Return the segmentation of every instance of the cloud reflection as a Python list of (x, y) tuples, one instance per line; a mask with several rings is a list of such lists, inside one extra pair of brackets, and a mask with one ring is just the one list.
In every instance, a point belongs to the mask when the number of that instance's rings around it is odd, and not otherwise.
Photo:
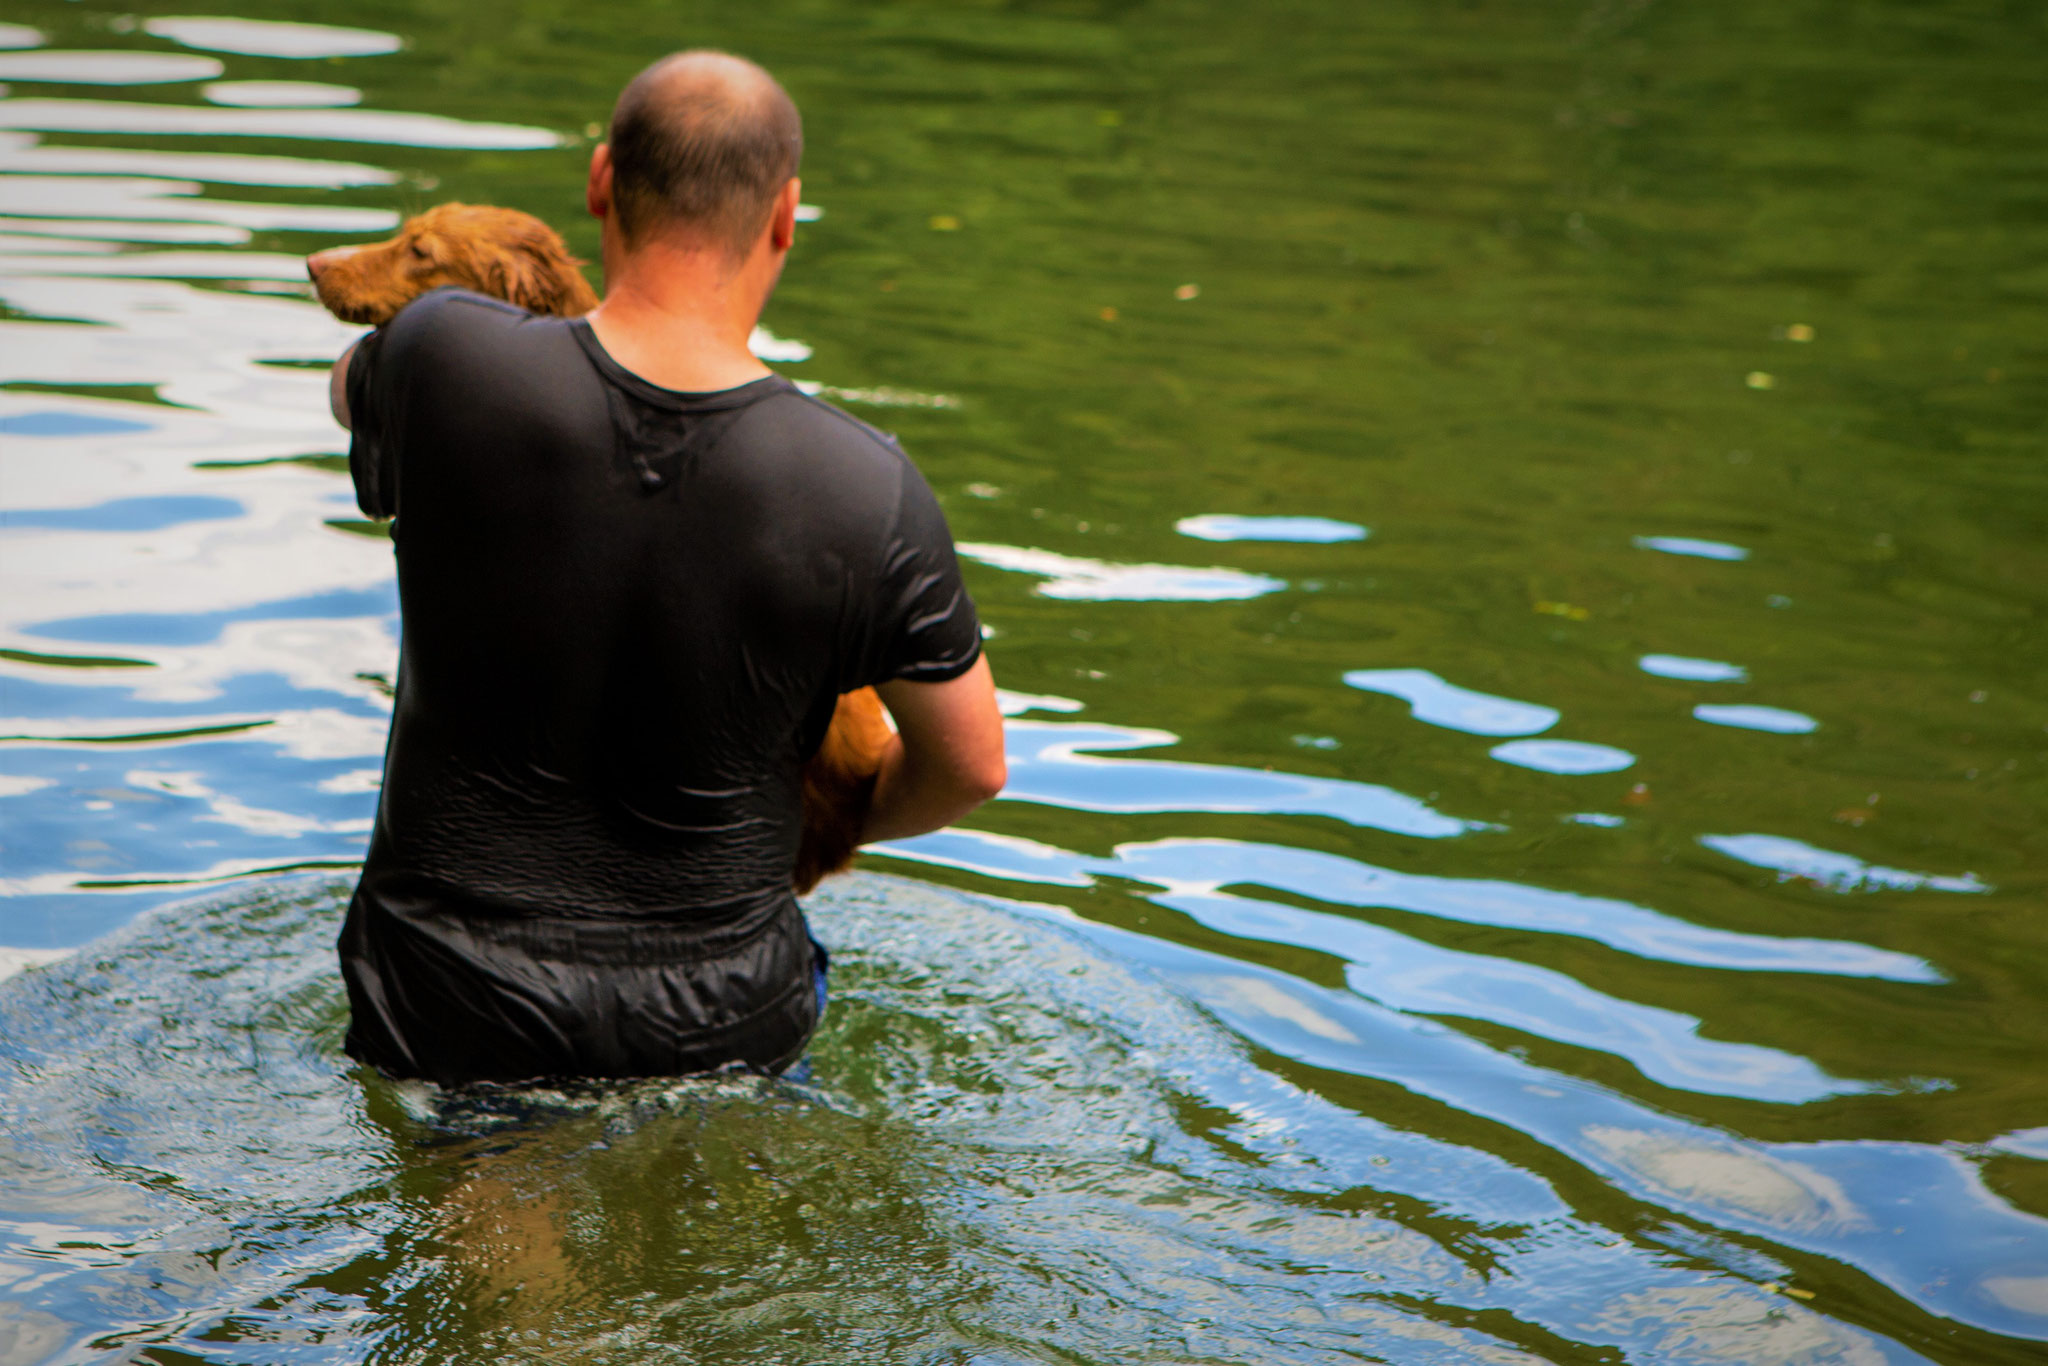
[(216, 59), (178, 54), (137, 51), (73, 51), (68, 50), (0, 51), (0, 79), (33, 82), (115, 85), (186, 82), (210, 79), (223, 74), (223, 65)]
[(957, 547), (959, 555), (999, 569), (1042, 576), (1047, 580), (1034, 590), (1042, 596), (1065, 600), (1106, 601), (1221, 601), (1254, 598), (1286, 588), (1285, 581), (1222, 567), (1196, 568), (1156, 564), (1123, 564), (1073, 557), (1039, 549), (962, 541)]
[(1232, 812), (1326, 816), (1352, 824), (1420, 838), (1446, 838), (1489, 827), (1484, 823), (1445, 816), (1418, 800), (1389, 788), (1364, 783), (1218, 765), (1163, 760), (1096, 757), (1091, 751), (1124, 750), (1173, 744), (1178, 738), (1168, 732), (1106, 725), (1016, 721), (1005, 727), (1009, 774), (1003, 800), (1039, 802), (1075, 810), (1124, 813), (1167, 812)]
[(1959, 876), (1943, 876), (1872, 865), (1845, 854), (1824, 850), (1787, 837), (1759, 834), (1700, 836), (1700, 844), (1744, 863), (1778, 872), (1781, 880), (1801, 879), (1837, 892), (1893, 890), (1931, 890), (1970, 894), (1991, 892), (1994, 888), (1967, 872)]
[(1098, 875), (1136, 880), (1185, 891), (1253, 885), (1342, 906), (1399, 910), (1458, 922), (1584, 938), (1637, 957), (1713, 969), (1836, 975), (1920, 983), (1945, 981), (1936, 969), (1915, 956), (1846, 941), (1755, 935), (1697, 925), (1628, 902), (1504, 881), (1402, 873), (1336, 855), (1286, 846), (1225, 839), (1174, 839), (1118, 845), (1106, 859), (1075, 853), (1027, 840), (958, 828), (876, 847), (883, 853), (1009, 879), (1066, 886), (1090, 886)]
[(1560, 720), (1560, 713), (1551, 707), (1490, 695), (1450, 684), (1432, 672), (1417, 668), (1350, 671), (1342, 679), (1350, 687), (1399, 697), (1410, 704), (1411, 716), (1430, 724), (1484, 736), (1526, 736), (1546, 730)]
[(432, 114), (354, 109), (283, 110), (185, 106), (123, 101), (0, 98), (0, 129), (54, 132), (256, 137), (357, 142), (432, 148), (488, 150), (534, 150), (559, 146), (565, 139), (552, 130), (520, 125), (466, 121)]
[(143, 31), (192, 48), (236, 54), (301, 59), (383, 55), (400, 50), (403, 44), (398, 35), (380, 31), (312, 23), (256, 20), (224, 17), (158, 17), (143, 21)]

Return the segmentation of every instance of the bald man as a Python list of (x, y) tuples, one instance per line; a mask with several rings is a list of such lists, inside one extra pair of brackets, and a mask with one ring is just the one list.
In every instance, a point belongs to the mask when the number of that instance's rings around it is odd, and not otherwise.
[(601, 222), (605, 299), (587, 319), (549, 319), (461, 289), (424, 294), (338, 362), (333, 390), (360, 504), (371, 517), (393, 516), (404, 639), (376, 829), (339, 944), (352, 1013), (347, 1051), (390, 1074), (452, 1083), (562, 1076), (676, 1075), (732, 1067), (775, 1073), (799, 1058), (823, 1005), (823, 959), (789, 887), (800, 830), (800, 774), (843, 692), (874, 684), (899, 727), (882, 765), (865, 837), (890, 839), (939, 828), (994, 794), (1005, 780), (1001, 728), (979, 626), (937, 500), (892, 438), (811, 397), (762, 365), (746, 344), (794, 240), (802, 130), (794, 104), (765, 70), (730, 55), (692, 51), (661, 60), (627, 85), (590, 167), (586, 201)]

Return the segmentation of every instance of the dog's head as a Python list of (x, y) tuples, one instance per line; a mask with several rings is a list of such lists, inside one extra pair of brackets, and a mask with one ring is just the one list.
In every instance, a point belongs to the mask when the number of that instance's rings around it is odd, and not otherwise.
[(598, 299), (558, 235), (534, 216), (505, 208), (448, 203), (409, 219), (394, 238), (381, 243), (322, 251), (307, 257), (308, 272), (322, 305), (343, 321), (383, 326), (409, 301), (432, 289), (450, 284), (494, 296), (535, 312), (576, 317), (595, 308)]

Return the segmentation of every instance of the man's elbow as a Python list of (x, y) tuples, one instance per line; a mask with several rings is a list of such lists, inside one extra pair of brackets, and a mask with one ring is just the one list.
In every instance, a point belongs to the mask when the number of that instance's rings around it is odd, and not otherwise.
[(1007, 766), (1005, 757), (999, 753), (974, 765), (962, 775), (961, 784), (963, 795), (969, 798), (975, 807), (999, 796), (1007, 781)]

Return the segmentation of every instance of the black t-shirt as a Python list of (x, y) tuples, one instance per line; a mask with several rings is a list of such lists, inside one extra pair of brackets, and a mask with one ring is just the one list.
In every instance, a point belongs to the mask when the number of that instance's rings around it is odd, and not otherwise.
[(891, 438), (773, 377), (710, 394), (664, 391), (618, 366), (583, 321), (541, 317), (478, 294), (446, 289), (421, 297), (358, 347), (347, 379), (357, 500), (371, 517), (392, 516), (404, 637), (377, 824), (342, 946), (354, 1013), (350, 1051), (393, 1072), (454, 1080), (551, 1074), (666, 1074), (737, 1061), (769, 1066), (792, 1058), (811, 1025), (809, 951), (789, 883), (800, 834), (800, 777), (842, 692), (891, 679), (942, 681), (964, 673), (980, 654), (980, 629), (933, 493)]

